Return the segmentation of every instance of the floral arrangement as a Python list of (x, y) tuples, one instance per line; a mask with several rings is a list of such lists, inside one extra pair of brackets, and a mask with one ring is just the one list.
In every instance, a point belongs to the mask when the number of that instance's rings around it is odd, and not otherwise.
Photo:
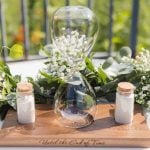
[(90, 40), (83, 34), (78, 34), (80, 33), (75, 30), (70, 32), (70, 34), (65, 34), (68, 32), (64, 31), (67, 29), (62, 28), (62, 32), (63, 32), (62, 36), (56, 37), (55, 42), (54, 40), (52, 44), (46, 46), (39, 51), (40, 55), (44, 55), (48, 58), (46, 62), (45, 63), (45, 67), (40, 70), (34, 82), (34, 79), (28, 78), (30, 82), (36, 86), (35, 91), (35, 93), (39, 100), (42, 99), (52, 99), (54, 95), (56, 90), (60, 84), (67, 81), (74, 74), (79, 71), (84, 69), (86, 67), (84, 59), (88, 55), (89, 49), (89, 44)]
[[(149, 70), (149, 60), (150, 55), (149, 54), (149, 50), (142, 50), (142, 52), (137, 55), (136, 59), (132, 59), (131, 56), (132, 53), (130, 48), (128, 47), (123, 47), (119, 51), (114, 58), (110, 57), (103, 63), (98, 66), (100, 67), (95, 67), (95, 66), (92, 61), (92, 57), (83, 57), (85, 60), (85, 64), (82, 64), (78, 69), (91, 85), (95, 91), (96, 94), (98, 98), (104, 97), (110, 101), (110, 102), (115, 101), (115, 95), (117, 84), (122, 81), (126, 81), (131, 82), (136, 86), (135, 97), (136, 102), (143, 105), (147, 105), (147, 103), (150, 99), (149, 88), (150, 84), (149, 79), (150, 81), (149, 75), (150, 77)], [(55, 74), (54, 76), (51, 71), (51, 66), (49, 69), (49, 65), (51, 65), (53, 60), (53, 57), (54, 56), (50, 55), (48, 56), (51, 61), (49, 61), (44, 69), (47, 75), (43, 76), (46, 79), (50, 74), (53, 79), (55, 77), (56, 73)], [(62, 74), (57, 74), (57, 79), (60, 79), (64, 80), (61, 75)], [(65, 69), (69, 69), (72, 67), (65, 65)], [(57, 57), (55, 57), (54, 62), (59, 62), (59, 58), (57, 61)], [(55, 71), (59, 73), (59, 69), (57, 70), (57, 66)], [(40, 81), (40, 78), (36, 80), (37, 84), (39, 80)], [(141, 70), (141, 69), (143, 65), (143, 70)], [(64, 71), (65, 73), (65, 70), (61, 70), (62, 72)], [(41, 85), (39, 86), (42, 86), (41, 81), (40, 83)], [(58, 87), (60, 83), (56, 86)], [(61, 51), (58, 52), (61, 53)], [(61, 67), (61, 65), (58, 66)]]
[[(91, 85), (96, 93), (97, 97), (104, 97), (110, 102), (115, 100), (115, 95), (117, 84), (122, 81), (126, 81), (131, 82), (136, 86), (135, 97), (136, 102), (142, 105), (148, 106), (150, 99), (150, 51), (144, 49), (137, 55), (135, 59), (131, 58), (131, 49), (128, 47), (122, 47), (115, 57), (110, 57), (98, 66), (100, 67), (95, 67), (92, 61), (92, 57), (87, 57), (87, 54), (82, 53), (87, 50), (86, 47), (87, 40), (83, 35), (79, 36), (76, 32), (72, 32), (70, 37), (68, 36), (63, 36), (59, 38), (54, 42), (52, 44), (45, 47), (40, 51), (40, 54), (44, 54), (48, 57), (45, 63), (45, 67), (41, 69), (35, 79), (28, 77), (28, 81), (32, 83), (34, 87), (35, 97), (37, 103), (44, 103), (48, 100), (52, 100), (55, 93), (58, 87), (62, 82), (66, 82), (67, 78), (77, 71), (81, 73)], [(1, 89), (0, 102), (1, 105), (8, 103), (15, 108), (15, 96), (16, 84), (21, 81), (21, 76), (13, 76), (10, 71), (9, 67), (3, 62), (1, 60), (0, 67), (0, 78), (1, 76), (0, 85)], [(13, 55), (13, 49), (15, 52), (14, 54), (17, 54), (16, 50), (18, 49), (18, 55), (17, 57), (22, 55), (21, 48), (16, 45), (9, 49)], [(80, 51), (74, 54), (73, 52), (78, 49), (75, 43), (77, 42), (81, 42), (80, 47)], [(67, 46), (67, 40), (71, 42), (72, 41), (71, 47)], [(79, 62), (74, 62), (75, 58), (77, 58)], [(67, 55), (71, 56), (68, 59)], [(84, 60), (86, 61), (79, 61)], [(84, 45), (81, 44), (84, 43)], [(65, 47), (62, 46), (65, 45)]]
[[(137, 55), (135, 59), (131, 58), (131, 49), (128, 47), (122, 47), (117, 55), (113, 58), (111, 57), (106, 60), (101, 66), (102, 67), (104, 72), (105, 72), (105, 79), (110, 79), (106, 81), (105, 84), (99, 83), (98, 82), (97, 86), (100, 85), (98, 91), (98, 93), (101, 93), (100, 95), (101, 97), (102, 92), (105, 97), (108, 97), (106, 96), (110, 95), (111, 99), (115, 100), (115, 95), (112, 95), (112, 93), (114, 93), (118, 83), (122, 81), (127, 81), (132, 83), (136, 86), (135, 95), (135, 102), (140, 104), (142, 105), (149, 106), (150, 96), (150, 65), (149, 67), (150, 61), (150, 51), (148, 50), (142, 49), (142, 51)], [(114, 98), (111, 97), (114, 96)]]
[(135, 59), (133, 59), (126, 57), (123, 58), (123, 62), (126, 63), (131, 64), (133, 65), (136, 72), (136, 74), (139, 78), (140, 79), (136, 81), (140, 82), (138, 83), (137, 88), (135, 92), (135, 96), (136, 102), (138, 102), (140, 104), (148, 105), (149, 102), (147, 101), (150, 101), (150, 52), (149, 50), (143, 49), (141, 53), (135, 57), (137, 58)]
[[(83, 35), (79, 34), (75, 29), (75, 31), (71, 31), (71, 33), (69, 34), (65, 34), (65, 31), (64, 34), (61, 36), (56, 38), (54, 42), (52, 44), (48, 45), (41, 50), (40, 53), (41, 54), (46, 54), (46, 57), (47, 55), (49, 59), (46, 68), (41, 71), (40, 72), (41, 75), (45, 74), (42, 72), (48, 73), (53, 76), (60, 78), (63, 80), (66, 80), (74, 74), (74, 73), (79, 71), (85, 68), (85, 62), (83, 61), (86, 55), (86, 53), (88, 50), (88, 40), (87, 40), (85, 35)], [(64, 30), (66, 29), (61, 29)]]

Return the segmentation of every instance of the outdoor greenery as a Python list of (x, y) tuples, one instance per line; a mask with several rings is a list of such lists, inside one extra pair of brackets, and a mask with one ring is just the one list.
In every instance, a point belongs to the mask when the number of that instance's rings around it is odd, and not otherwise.
[[(148, 101), (150, 100), (150, 68), (149, 64), (150, 58), (150, 54), (149, 50), (144, 49), (136, 56), (136, 60), (131, 58), (132, 53), (130, 48), (128, 47), (122, 47), (116, 55), (115, 57), (110, 57), (97, 67), (96, 68), (92, 61), (92, 55), (89, 59), (89, 57), (85, 57), (85, 66), (83, 63), (84, 69), (81, 70), (81, 69), (77, 67), (77, 69), (83, 76), (93, 88), (97, 97), (101, 98), (102, 97), (106, 98), (109, 102), (114, 102), (115, 100), (115, 95), (118, 83), (120, 82), (124, 82), (124, 81), (133, 83), (136, 88), (135, 93), (135, 102), (146, 106)], [(29, 80), (34, 86), (35, 84), (35, 94), (38, 95), (44, 96), (45, 94), (45, 90), (49, 94), (50, 98), (55, 92), (61, 83), (66, 82), (66, 78), (60, 74), (59, 73), (59, 67), (55, 67), (55, 71), (53, 72), (52, 73), (53, 68), (50, 67), (52, 63), (56, 62), (54, 63), (59, 66), (59, 57), (54, 59), (53, 60), (54, 55), (47, 53), (46, 49), (44, 49), (45, 53), (46, 54), (47, 54), (48, 59), (49, 60), (45, 62), (44, 72), (39, 71), (38, 78)], [(73, 68), (70, 67), (69, 63), (67, 63), (61, 73), (65, 73), (67, 69), (71, 69), (73, 74), (74, 72)], [(55, 75), (52, 74), (55, 72)], [(66, 77), (68, 76), (67, 74)], [(48, 98), (48, 94), (47, 95)]]
[[(10, 104), (12, 107), (16, 108), (16, 91), (17, 83), (21, 81), (21, 77), (22, 76), (18, 75), (13, 76), (11, 73), (10, 69), (7, 64), (0, 59), (0, 107), (6, 104)], [(9, 56), (14, 59), (17, 59), (23, 57), (23, 47), (21, 46), (22, 45), (16, 44), (14, 45), (10, 48), (6, 47), (9, 53)], [(4, 47), (2, 47), (0, 51), (0, 55), (4, 49)]]
[[(131, 17), (132, 4), (132, 0), (124, 0), (122, 1), (118, 0), (114, 0), (114, 12), (113, 17), (114, 21), (113, 30), (113, 42), (112, 49), (117, 50), (121, 48), (121, 47), (125, 45), (129, 46), (130, 35)], [(44, 14), (43, 13), (43, 0), (28, 0), (28, 20), (29, 24), (30, 50), (30, 54), (37, 54), (40, 48), (40, 46), (45, 44), (44, 40), (45, 38), (43, 18)], [(11, 47), (15, 43), (23, 43), (23, 28), (21, 24), (21, 15), (20, 0), (3, 0), (6, 20), (7, 41), (8, 45), (7, 46)], [(108, 43), (109, 21), (109, 1), (103, 0), (93, 0), (93, 9), (99, 21), (100, 30), (99, 31), (99, 35), (93, 51), (108, 51)], [(143, 47), (149, 49), (150, 45), (150, 36), (149, 26), (150, 22), (149, 18), (149, 14), (150, 0), (140, 0), (139, 24), (138, 31), (139, 29), (137, 49), (139, 51)], [(49, 0), (49, 6), (48, 11), (50, 19), (53, 13), (56, 9), (65, 5), (64, 0)], [(87, 6), (87, 0), (70, 0), (71, 5), (82, 5)]]
[[(113, 32), (113, 50), (117, 50), (116, 56), (108, 58), (105, 62), (96, 68), (92, 61), (92, 54), (89, 58), (85, 53), (84, 49), (87, 46), (82, 43), (76, 51), (74, 47), (69, 51), (64, 48), (63, 51), (61, 45), (65, 44), (61, 38), (60, 46), (57, 42), (57, 46), (51, 43), (52, 56), (50, 49), (41, 49), (41, 45), (44, 45), (44, 41), (45, 37), (43, 19), (43, 1), (28, 0), (28, 11), (30, 46), (30, 54), (44, 53), (48, 58), (45, 64), (45, 68), (41, 68), (36, 78), (27, 77), (28, 81), (32, 83), (34, 87), (36, 102), (39, 103), (44, 103), (48, 100), (52, 99), (56, 91), (60, 84), (66, 82), (65, 77), (71, 73), (80, 71), (82, 75), (90, 84), (93, 88), (98, 98), (99, 97), (104, 97), (109, 101), (114, 101), (117, 84), (122, 81), (127, 81), (133, 83), (136, 87), (136, 102), (143, 105), (147, 105), (147, 103), (150, 99), (150, 65), (150, 51), (143, 49), (135, 59), (131, 59), (131, 49), (127, 46), (129, 46), (131, 18), (131, 9), (132, 5), (131, 0), (122, 1), (116, 0), (114, 5), (115, 11), (113, 17), (114, 21)], [(23, 44), (23, 28), (21, 24), (20, 5), (20, 0), (4, 0), (5, 7), (7, 36), (8, 46), (7, 45), (8, 55), (15, 60), (23, 56), (23, 46), (14, 43)], [(16, 93), (15, 92), (17, 83), (21, 81), (21, 77), (12, 75), (9, 68), (6, 63), (0, 60), (0, 105), (8, 103), (15, 108)], [(108, 51), (108, 45), (109, 9), (109, 1), (99, 0), (94, 0), (93, 9), (99, 21), (99, 25), (100, 27), (98, 39), (92, 51)], [(142, 0), (140, 4), (139, 32), (137, 50), (141, 50), (141, 46), (147, 49), (150, 49), (149, 25), (149, 11), (150, 1), (146, 0)], [(49, 14), (50, 18), (56, 9), (64, 5), (64, 0), (49, 0)], [(71, 5), (86, 5), (86, 0), (71, 0)], [(77, 58), (81, 58), (78, 60), (86, 60), (82, 63), (78, 62), (78, 64), (73, 61)], [(16, 9), (14, 9), (13, 5), (14, 4)], [(15, 19), (14, 16), (18, 16)], [(127, 47), (121, 47), (125, 45)], [(77, 40), (82, 40), (78, 38)], [(76, 34), (74, 30), (74, 34)]]
[[(105, 97), (109, 102), (115, 102), (115, 95), (118, 83), (124, 81), (131, 82), (136, 86), (135, 97), (135, 102), (136, 102), (142, 105), (147, 106), (150, 99), (150, 51), (145, 49), (136, 56), (136, 59), (132, 59), (131, 56), (132, 55), (130, 47), (122, 47), (115, 57), (110, 57), (97, 67), (96, 68), (92, 61), (92, 56), (90, 57), (83, 56), (82, 48), (79, 52), (74, 49), (69, 52), (66, 47), (63, 52), (55, 47), (55, 42), (51, 46), (51, 50), (45, 48), (41, 50), (48, 58), (45, 63), (45, 67), (40, 69), (39, 72), (35, 78), (27, 77), (28, 81), (32, 83), (34, 88), (35, 96), (36, 103), (45, 103), (48, 101), (53, 103), (54, 97), (57, 90), (60, 85), (66, 83), (70, 77), (77, 72), (81, 73), (83, 78), (91, 85), (96, 94), (97, 98)], [(10, 104), (12, 107), (16, 108), (16, 89), (17, 83), (21, 81), (21, 76), (17, 75), (13, 76), (7, 64), (0, 60), (0, 107), (6, 104)], [(8, 48), (9, 54), (12, 58), (17, 58), (22, 57), (23, 49), (21, 45), (14, 44), (11, 48)], [(71, 66), (75, 62), (77, 58), (83, 58), (84, 62), (75, 66)], [(73, 62), (67, 60), (71, 58)], [(53, 64), (55, 67), (50, 66)], [(66, 57), (62, 57), (66, 54)]]

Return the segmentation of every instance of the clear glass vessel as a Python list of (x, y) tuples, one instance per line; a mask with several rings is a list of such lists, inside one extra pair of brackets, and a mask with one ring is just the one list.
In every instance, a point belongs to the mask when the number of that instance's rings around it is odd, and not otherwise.
[[(66, 82), (63, 84), (61, 84), (55, 96), (55, 111), (61, 124), (67, 127), (76, 128), (80, 128), (86, 126), (90, 124), (94, 121), (94, 117), (96, 112), (96, 104), (95, 99), (96, 101), (95, 95), (91, 87), (88, 83), (78, 72), (83, 69), (83, 65), (85, 67), (84, 59), (90, 52), (95, 42), (98, 32), (98, 22), (95, 15), (89, 8), (81, 6), (67, 6), (59, 9), (54, 13), (52, 21), (52, 36), (53, 44), (52, 51), (53, 59), (57, 58), (57, 64), (63, 64), (63, 75), (65, 75)], [(58, 69), (61, 70), (62, 66)], [(59, 54), (58, 52), (59, 49)]]
[(55, 96), (55, 112), (57, 115), (60, 122), (60, 124), (64, 125), (65, 127), (76, 128), (80, 128), (91, 124), (94, 120), (97, 108), (96, 107), (96, 98), (93, 90), (86, 80), (84, 79), (78, 74), (79, 75), (74, 75), (67, 83), (61, 84), (61, 85), (57, 91), (56, 95)]
[[(68, 37), (68, 38), (70, 41), (67, 46), (71, 44), (72, 45), (74, 44), (74, 40), (75, 40), (76, 48), (80, 47), (80, 44), (78, 40), (80, 38), (81, 43), (85, 45), (85, 48), (81, 51), (87, 56), (93, 46), (97, 37), (98, 33), (98, 28), (99, 28), (97, 19), (95, 15), (89, 8), (81, 6), (66, 6), (59, 9), (54, 13), (52, 21), (52, 36), (53, 42), (55, 42), (57, 43), (59, 37)], [(75, 33), (73, 32), (78, 33), (75, 35), (79, 38), (77, 39), (72, 39), (72, 33)]]

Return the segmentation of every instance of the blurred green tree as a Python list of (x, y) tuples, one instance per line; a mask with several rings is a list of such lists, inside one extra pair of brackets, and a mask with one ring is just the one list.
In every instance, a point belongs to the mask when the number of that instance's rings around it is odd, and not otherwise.
[[(131, 16), (132, 6), (132, 0), (114, 0), (113, 28), (112, 49), (115, 50), (119, 50), (123, 45), (129, 46), (130, 42), (129, 43), (130, 37)], [(42, 46), (44, 43), (45, 34), (43, 29), (44, 27), (43, 21), (44, 16), (43, 7), (43, 0), (38, 1), (36, 0), (27, 0), (28, 8), (28, 16), (30, 36), (31, 47), (30, 54), (37, 54), (39, 49), (41, 44)], [(8, 47), (15, 43), (23, 43), (23, 28), (21, 24), (21, 17), (20, 0), (2, 0), (5, 6), (6, 26)], [(109, 29), (109, 1), (103, 0), (92, 0), (93, 6), (93, 10), (96, 14), (99, 21), (100, 30), (99, 31), (99, 35), (95, 45), (92, 51), (107, 51), (109, 43), (108, 39)], [(149, 49), (150, 45), (150, 32), (149, 27), (150, 21), (149, 16), (150, 0), (140, 0), (140, 11), (139, 15), (138, 34), (138, 39), (137, 50), (139, 50), (143, 47)], [(65, 5), (65, 0), (49, 0), (48, 12), (50, 18), (56, 9)], [(80, 5), (87, 6), (87, 0), (70, 0), (70, 5)]]

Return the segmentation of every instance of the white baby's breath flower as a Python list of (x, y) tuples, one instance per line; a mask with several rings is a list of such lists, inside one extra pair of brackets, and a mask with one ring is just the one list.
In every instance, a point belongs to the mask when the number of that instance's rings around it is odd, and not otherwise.
[(142, 89), (143, 91), (146, 90), (150, 89), (150, 85), (145, 85), (147, 86), (143, 86)]
[(52, 72), (52, 74), (54, 77), (57, 73), (56, 72)]
[(147, 104), (148, 101), (150, 101), (150, 51), (145, 49), (142, 49), (142, 52), (141, 52), (137, 55), (135, 59), (134, 59), (127, 57), (123, 57), (122, 62), (123, 60), (123, 63), (132, 65), (135, 69), (135, 70), (139, 76), (139, 81), (137, 81), (138, 85), (138, 87), (136, 89), (135, 94), (135, 98), (136, 102), (138, 102), (140, 104), (145, 104), (143, 105)]
[(124, 63), (129, 63), (133, 65), (134, 67), (135, 65), (135, 69), (141, 72), (145, 72), (150, 71), (150, 51), (145, 49), (142, 49), (143, 51), (139, 53), (140, 54), (136, 56), (136, 59), (134, 59), (127, 57), (123, 57), (123, 59), (122, 59)]
[[(63, 28), (62, 31), (64, 34), (65, 35), (60, 36), (55, 39), (51, 45), (49, 45), (51, 53), (50, 62), (44, 70), (48, 73), (52, 74), (51, 75), (59, 77), (65, 80), (69, 77), (73, 75), (74, 73), (79, 71), (85, 68), (84, 58), (88, 55), (88, 40), (90, 39), (87, 39), (86, 35), (82, 34), (84, 35), (78, 34), (80, 33), (76, 31), (66, 32), (68, 30)], [(67, 34), (68, 33), (70, 34)]]
[(60, 75), (61, 79), (62, 78), (64, 77), (64, 73), (61, 72)]

